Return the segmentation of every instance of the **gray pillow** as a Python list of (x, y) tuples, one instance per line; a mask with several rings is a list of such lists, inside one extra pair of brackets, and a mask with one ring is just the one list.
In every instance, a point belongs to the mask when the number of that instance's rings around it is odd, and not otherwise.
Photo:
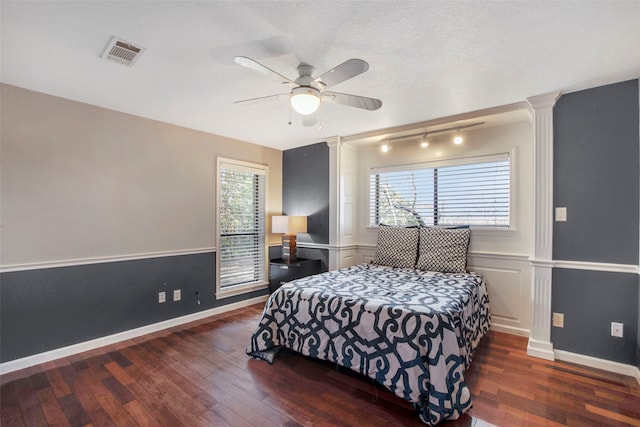
[(378, 226), (378, 232), (376, 254), (373, 263), (379, 265), (404, 268), (414, 268), (418, 252), (419, 230), (417, 227), (395, 227), (382, 224)]
[(419, 242), (419, 255), (416, 268), (422, 270), (455, 273), (459, 273), (466, 272), (467, 254), (470, 237), (470, 229), (466, 228), (453, 229), (443, 228), (421, 228), (419, 233), (420, 237)]

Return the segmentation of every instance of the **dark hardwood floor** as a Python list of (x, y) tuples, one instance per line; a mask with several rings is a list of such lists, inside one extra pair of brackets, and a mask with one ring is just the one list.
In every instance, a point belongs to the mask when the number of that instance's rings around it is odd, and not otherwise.
[[(334, 366), (289, 353), (282, 353), (272, 365), (246, 356), (245, 349), (262, 310), (261, 305), (220, 315), (201, 321), (1, 376), (1, 426), (136, 426), (335, 426), (419, 426), (423, 425), (407, 403), (368, 380)], [(640, 389), (636, 379), (561, 362), (550, 362), (526, 356), (526, 338), (491, 332), (483, 340), (466, 378), (474, 399), (474, 407), (458, 420), (440, 424), (446, 426), (622, 426), (640, 426)]]

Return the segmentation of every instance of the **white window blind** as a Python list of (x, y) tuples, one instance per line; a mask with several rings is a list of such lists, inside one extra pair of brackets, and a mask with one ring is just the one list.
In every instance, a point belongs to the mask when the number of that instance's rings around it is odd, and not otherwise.
[(463, 225), (509, 227), (510, 205), (510, 157), (506, 154), (489, 158), (467, 159), (456, 164), (450, 164), (434, 166), (426, 164), (397, 167), (388, 169), (372, 169), (370, 176), (370, 225), (375, 226), (381, 223), (391, 225), (421, 225), (425, 226), (442, 225)]
[(265, 231), (265, 204), (266, 182), (265, 170), (258, 168), (253, 168), (245, 165), (220, 162), (218, 175), (219, 183), (218, 211), (219, 219), (219, 289), (251, 284), (266, 281)]

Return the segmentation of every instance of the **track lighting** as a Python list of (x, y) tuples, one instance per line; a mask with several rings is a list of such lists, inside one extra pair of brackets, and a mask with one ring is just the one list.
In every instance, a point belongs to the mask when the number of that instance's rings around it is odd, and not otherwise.
[(456, 145), (462, 144), (464, 140), (463, 136), (460, 133), (460, 129), (464, 129), (473, 127), (484, 124), (484, 121), (470, 124), (455, 126), (442, 129), (428, 130), (418, 133), (394, 137), (387, 139), (385, 145), (381, 146), (381, 150), (384, 152), (388, 151), (390, 147), (387, 142), (394, 142), (402, 140), (413, 139), (420, 137), (420, 145), (423, 149), (429, 146), (429, 135), (436, 134), (447, 132), (447, 133), (455, 130), (455, 135), (453, 141)]
[(421, 147), (424, 148), (428, 147), (429, 145), (428, 138), (428, 134), (426, 133), (424, 134), (423, 134), (421, 143), (420, 144)]

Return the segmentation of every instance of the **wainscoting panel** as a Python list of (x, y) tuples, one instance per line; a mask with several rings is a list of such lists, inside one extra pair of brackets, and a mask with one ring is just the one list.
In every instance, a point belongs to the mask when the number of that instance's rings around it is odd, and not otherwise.
[(520, 287), (513, 284), (519, 284), (520, 275), (520, 271), (516, 270), (511, 270), (480, 267), (473, 268), (473, 270), (483, 275), (491, 291), (491, 305), (493, 317), (509, 321), (518, 321), (522, 310), (521, 303), (522, 291)]
[(364, 246), (360, 245), (362, 246), (358, 246), (358, 249), (356, 257), (357, 263), (370, 263), (375, 259), (375, 255), (376, 251), (375, 246)]
[(348, 267), (357, 264), (357, 251), (356, 247), (352, 246), (346, 246), (342, 247), (329, 247), (330, 266), (329, 270), (333, 270)]
[[(492, 317), (492, 329), (499, 331), (524, 336), (529, 336), (531, 320), (531, 269), (528, 256), (521, 254), (507, 254), (471, 252), (468, 257), (468, 270), (478, 272), (486, 278), (490, 301), (490, 310)], [(374, 245), (359, 245), (356, 257), (357, 263), (368, 263), (374, 259), (376, 250)]]
[(525, 336), (529, 336), (531, 317), (530, 268), (527, 256), (519, 256), (495, 254), (469, 254), (468, 269), (482, 274), (485, 278), (488, 288), (490, 303), (490, 310), (492, 318), (492, 329), (500, 331)]

